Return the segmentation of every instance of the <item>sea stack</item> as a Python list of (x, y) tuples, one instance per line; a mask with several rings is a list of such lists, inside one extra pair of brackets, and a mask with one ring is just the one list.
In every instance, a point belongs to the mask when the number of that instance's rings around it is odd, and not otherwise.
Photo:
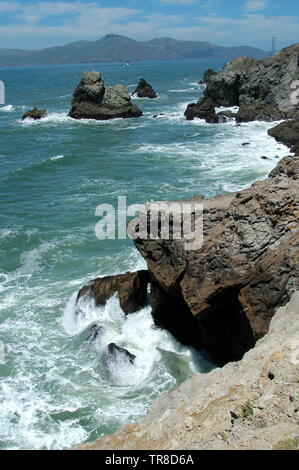
[(149, 84), (142, 78), (141, 78), (138, 84), (138, 85), (132, 95), (133, 97), (136, 93), (139, 98), (148, 98), (152, 99), (157, 98), (157, 94), (156, 93), (150, 84)]
[(131, 103), (130, 96), (128, 90), (125, 86), (121, 85), (110, 87), (105, 87), (104, 82), (100, 73), (95, 71), (90, 72), (85, 72), (81, 80), (74, 93), (72, 103), (72, 107), (68, 115), (75, 119), (85, 119), (106, 120), (118, 118), (133, 118), (142, 116), (142, 111), (136, 106)]

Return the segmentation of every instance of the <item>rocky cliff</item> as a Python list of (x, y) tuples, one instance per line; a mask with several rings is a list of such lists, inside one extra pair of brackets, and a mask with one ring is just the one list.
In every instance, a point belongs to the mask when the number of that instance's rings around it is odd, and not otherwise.
[(125, 426), (113, 435), (108, 436), (93, 443), (79, 446), (81, 450), (115, 449), (122, 450), (145, 449), (188, 450), (192, 449), (231, 450), (259, 449), (263, 450), (280, 449), (299, 449), (299, 429), (298, 425), (299, 409), (299, 292), (296, 292), (286, 306), (278, 310), (272, 320), (268, 334), (258, 341), (254, 349), (250, 350), (241, 361), (228, 364), (221, 369), (216, 369), (208, 374), (197, 374), (184, 383), (176, 390), (163, 395), (154, 402), (148, 414), (136, 423)]
[[(205, 200), (200, 197), (177, 203), (179, 215), (183, 203), (195, 204), (200, 202), (203, 206), (203, 244), (190, 251), (185, 241), (194, 238), (192, 223), (188, 234), (184, 230), (184, 238), (177, 240), (172, 235), (174, 217), (169, 217), (170, 237), (154, 236), (149, 232), (135, 240), (135, 244), (147, 263), (149, 272), (144, 271), (95, 280), (79, 291), (78, 299), (82, 295), (93, 295), (98, 304), (102, 304), (117, 291), (125, 312), (130, 313), (142, 307), (146, 301), (147, 285), (151, 285), (150, 299), (152, 307), (152, 315), (157, 326), (167, 329), (182, 343), (207, 352), (218, 365), (222, 366), (231, 361), (240, 360), (247, 351), (252, 348), (257, 340), (267, 333), (271, 319), (276, 309), (287, 302), (294, 291), (299, 290), (299, 157), (285, 157), (271, 173), (267, 179), (256, 183), (246, 190)], [(154, 208), (154, 202), (147, 205), (148, 216), (164, 217), (163, 210)], [(130, 229), (136, 224), (134, 220)]]
[(244, 57), (239, 58), (227, 64), (221, 73), (206, 75), (206, 85), (205, 96), (216, 106), (239, 106), (239, 111), (236, 117), (238, 122), (247, 122), (255, 120), (272, 121), (283, 119), (294, 119), (299, 118), (299, 43), (279, 51), (277, 55), (261, 60)]

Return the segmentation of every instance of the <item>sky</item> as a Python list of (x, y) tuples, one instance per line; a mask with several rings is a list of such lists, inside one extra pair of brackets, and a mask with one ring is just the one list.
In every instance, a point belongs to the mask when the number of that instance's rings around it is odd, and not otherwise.
[(175, 39), (205, 41), (226, 46), (250, 45), (270, 51), (272, 37), (276, 37), (277, 50), (299, 41), (299, 0), (141, 0), (61, 0), (25, 0), (0, 1), (0, 48), (38, 49), (60, 45), (80, 40), (96, 40), (107, 34), (121, 34), (140, 41), (161, 37), (171, 37)]

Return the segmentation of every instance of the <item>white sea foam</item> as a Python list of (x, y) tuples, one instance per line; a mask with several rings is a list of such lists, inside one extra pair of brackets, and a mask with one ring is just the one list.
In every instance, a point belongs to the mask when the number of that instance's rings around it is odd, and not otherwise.
[(59, 160), (64, 158), (64, 155), (56, 155), (58, 156), (51, 157), (51, 159), (52, 161)]
[[(198, 128), (213, 133), (210, 138), (205, 140), (204, 136), (201, 132), (197, 133), (198, 139), (192, 137), (191, 141), (178, 142), (167, 144), (143, 144), (139, 146), (137, 152), (152, 160), (158, 161), (168, 159), (185, 168), (187, 165), (190, 171), (204, 171), (206, 177), (214, 180), (214, 192), (233, 191), (242, 189), (250, 184), (242, 182), (244, 174), (256, 174), (255, 180), (266, 176), (276, 165), (279, 159), (290, 153), (287, 147), (278, 143), (267, 134), (267, 130), (277, 123), (251, 122), (237, 127), (233, 121), (223, 124), (211, 125), (202, 120), (196, 119), (190, 122), (185, 121), (190, 129)], [(240, 172), (239, 182), (233, 182), (233, 176)], [(179, 115), (174, 115), (171, 119), (180, 119)], [(193, 179), (189, 179), (188, 185), (192, 185)], [(250, 144), (243, 147), (244, 143)], [(178, 181), (184, 182), (184, 179)]]
[(226, 107), (222, 106), (220, 107), (216, 107), (215, 109), (216, 113), (218, 113), (226, 111), (230, 111), (234, 113), (238, 113), (239, 109), (239, 107), (238, 106)]
[(173, 93), (189, 93), (194, 91), (198, 88), (191, 87), (193, 88), (183, 89), (174, 89), (168, 90), (168, 92)]

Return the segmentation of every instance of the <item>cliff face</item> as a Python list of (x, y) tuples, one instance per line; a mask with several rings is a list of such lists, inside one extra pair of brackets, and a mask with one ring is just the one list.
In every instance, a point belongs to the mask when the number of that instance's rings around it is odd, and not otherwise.
[(258, 341), (254, 349), (250, 350), (239, 363), (229, 363), (221, 369), (216, 369), (208, 374), (198, 374), (184, 383), (176, 390), (163, 395), (155, 401), (147, 415), (138, 422), (121, 428), (118, 432), (92, 443), (79, 446), (81, 450), (111, 449), (165, 449), (169, 450), (176, 449), (236, 449), (288, 449), (299, 448), (299, 431), (298, 424), (299, 402), (299, 292), (295, 292), (287, 306), (279, 309), (272, 320), (268, 334)]
[[(206, 350), (217, 364), (223, 365), (230, 361), (238, 360), (254, 345), (256, 340), (267, 333), (270, 321), (277, 307), (287, 302), (294, 291), (299, 289), (299, 183), (298, 179), (299, 157), (285, 157), (266, 180), (253, 184), (250, 188), (240, 192), (202, 201), (204, 210), (203, 223), (203, 246), (199, 249), (187, 252), (185, 240), (137, 239), (135, 244), (147, 263), (152, 280), (152, 290), (153, 316), (157, 325), (167, 329), (180, 341), (196, 348)], [(147, 207), (151, 213), (151, 203)]]

